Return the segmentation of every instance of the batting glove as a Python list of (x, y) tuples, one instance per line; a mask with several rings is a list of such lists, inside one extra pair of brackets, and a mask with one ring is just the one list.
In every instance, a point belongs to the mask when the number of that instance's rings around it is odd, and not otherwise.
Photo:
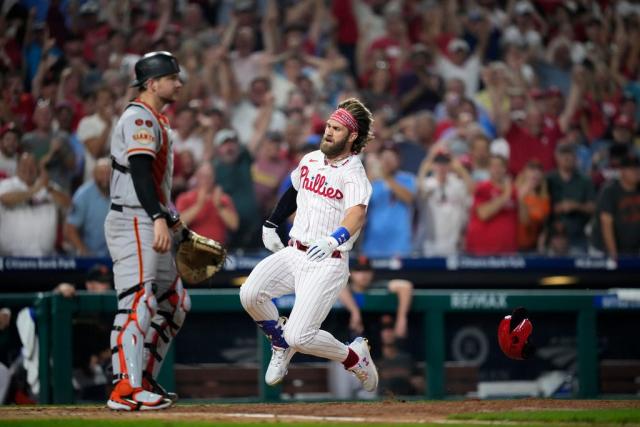
[(328, 236), (320, 239), (313, 243), (307, 251), (306, 254), (308, 260), (318, 262), (330, 257), (339, 245), (338, 241), (332, 236)]
[(266, 221), (262, 228), (262, 240), (265, 247), (272, 252), (276, 252), (284, 248), (284, 246), (277, 232), (277, 226), (274, 224)]

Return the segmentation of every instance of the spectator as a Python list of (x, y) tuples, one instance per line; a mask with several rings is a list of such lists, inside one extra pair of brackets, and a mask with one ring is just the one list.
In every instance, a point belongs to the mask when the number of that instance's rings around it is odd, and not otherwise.
[(553, 224), (557, 221), (562, 222), (569, 240), (570, 254), (586, 253), (587, 241), (585, 228), (594, 212), (594, 190), (591, 181), (577, 172), (575, 148), (572, 144), (559, 144), (556, 150), (556, 160), (558, 168), (549, 174), (547, 178), (552, 208), (550, 220)]
[(640, 154), (640, 150), (634, 144), (634, 139), (635, 124), (634, 119), (630, 116), (622, 114), (616, 117), (613, 123), (611, 133), (611, 139), (596, 140), (592, 146), (593, 155), (592, 160), (595, 174), (594, 181), (599, 182), (608, 179), (612, 179), (617, 177), (619, 164), (621, 160), (629, 155), (636, 155)]
[(257, 214), (258, 210), (251, 175), (252, 160), (248, 150), (240, 145), (237, 132), (230, 129), (222, 129), (216, 134), (214, 142), (217, 152), (213, 162), (217, 181), (225, 193), (229, 195), (232, 199), (239, 217), (239, 226), (229, 241), (229, 245), (235, 247), (255, 247), (259, 245), (258, 238), (258, 233), (262, 220)]
[(396, 256), (400, 257), (410, 255), (412, 248), (411, 234), (412, 224), (412, 208), (416, 191), (415, 176), (399, 170), (399, 155), (394, 146), (387, 144), (381, 149), (379, 163), (379, 171), (371, 171), (372, 194), (368, 210), (368, 219), (365, 226), (362, 247), (362, 252), (368, 257), (389, 257)]
[(393, 327), (395, 336), (399, 339), (406, 339), (408, 335), (408, 315), (411, 305), (413, 294), (413, 284), (407, 280), (395, 279), (388, 281), (380, 280), (374, 281), (374, 271), (368, 258), (364, 256), (359, 256), (351, 270), (350, 280), (348, 284), (342, 291), (339, 296), (339, 300), (350, 313), (349, 329), (352, 336), (359, 336), (364, 330), (364, 326), (360, 309), (365, 305), (365, 295), (368, 290), (372, 289), (386, 289), (388, 292), (396, 294), (398, 301), (397, 310), (395, 316), (395, 322)]
[(424, 389), (424, 377), (417, 368), (416, 364), (411, 354), (403, 350), (399, 344), (397, 335), (395, 333), (394, 322), (392, 316), (388, 315), (383, 315), (381, 319), (381, 325), (380, 336), (382, 348), (380, 357), (376, 362), (379, 374), (379, 380), (378, 393), (383, 396), (398, 396), (417, 395), (422, 393)]
[(504, 157), (493, 155), (490, 160), (489, 168), (490, 180), (479, 183), (476, 187), (471, 210), (470, 220), (466, 236), (466, 251), (474, 255), (491, 255), (517, 253), (517, 238), (518, 210), (516, 191), (507, 172), (507, 162)]
[(605, 254), (615, 261), (619, 255), (632, 255), (636, 256), (640, 254), (640, 162), (637, 157), (627, 156), (622, 161), (620, 165), (620, 177), (609, 182), (602, 189), (598, 197), (596, 210), (595, 223), (591, 237), (592, 253), (599, 255)]
[(204, 140), (197, 130), (198, 121), (197, 120), (198, 112), (192, 108), (186, 107), (177, 112), (176, 119), (176, 124), (173, 135), (174, 135), (174, 149), (178, 152), (188, 150), (192, 152), (194, 158), (203, 160), (206, 149)]
[(543, 247), (541, 240), (543, 228), (550, 213), (550, 200), (547, 186), (541, 164), (534, 160), (529, 162), (525, 168), (517, 178), (515, 183), (516, 189), (520, 202), (518, 232), (518, 249), (522, 252), (532, 252)]
[(419, 216), (416, 237), (416, 248), (425, 256), (445, 256), (457, 254), (461, 246), (462, 233), (466, 225), (470, 203), (470, 196), (473, 192), (474, 184), (468, 172), (456, 158), (452, 158), (449, 152), (441, 148), (434, 148), (427, 158), (423, 161), (417, 178), (418, 196), (418, 208)]
[(58, 209), (66, 209), (70, 204), (70, 198), (54, 183), (50, 182), (46, 171), (41, 170), (39, 174), (34, 156), (29, 153), (23, 153), (19, 159), (15, 177), (0, 181), (0, 254), (7, 256), (45, 256), (54, 254), (57, 233)]
[(75, 167), (75, 157), (68, 138), (68, 134), (62, 131), (58, 132), (54, 131), (52, 127), (52, 122), (53, 118), (51, 106), (46, 102), (39, 102), (34, 112), (33, 119), (36, 126), (34, 130), (23, 135), (21, 142), (25, 150), (33, 153), (37, 162), (40, 167), (45, 169), (49, 178), (67, 192), (71, 190), (71, 181)]
[(180, 194), (176, 201), (176, 207), (180, 213), (182, 221), (194, 231), (204, 236), (223, 243), (227, 243), (229, 234), (238, 230), (239, 220), (233, 201), (229, 195), (225, 194), (220, 185), (216, 184), (215, 172), (210, 163), (202, 163), (195, 174), (196, 185), (194, 189)]
[(473, 52), (470, 51), (469, 44), (464, 40), (459, 38), (455, 38), (449, 41), (446, 49), (448, 57), (443, 54), (439, 54), (436, 60), (436, 67), (441, 76), (445, 76), (447, 80), (451, 78), (458, 78), (464, 80), (466, 91), (465, 93), (467, 97), (473, 97), (477, 91), (479, 83), (481, 63), (487, 45), (489, 34), (491, 30), (488, 21), (484, 21), (482, 26), (479, 28), (478, 41)]
[(477, 182), (485, 181), (489, 179), (489, 170), (488, 170), (490, 159), (490, 153), (491, 141), (483, 134), (477, 132), (471, 141), (470, 152), (469, 151), (470, 169), (471, 175), (474, 181)]
[(95, 103), (95, 113), (89, 116), (83, 117), (78, 124), (77, 135), (78, 138), (85, 148), (84, 153), (84, 162), (83, 181), (87, 181), (91, 179), (97, 159), (98, 159), (108, 154), (110, 145), (110, 138), (111, 132), (117, 120), (114, 110), (115, 97), (112, 91), (107, 87), (100, 87), (92, 96)]
[(67, 135), (67, 139), (71, 148), (73, 151), (75, 161), (74, 168), (70, 173), (72, 181), (71, 184), (71, 188), (74, 189), (79, 185), (78, 182), (83, 182), (84, 178), (85, 148), (78, 139), (76, 133), (73, 129), (73, 110), (71, 104), (64, 102), (60, 102), (56, 105), (55, 114), (55, 127), (58, 132), (63, 132)]
[(259, 128), (264, 130), (284, 132), (286, 124), (286, 116), (279, 110), (274, 107), (274, 95), (270, 92), (271, 84), (268, 78), (262, 77), (258, 77), (253, 80), (249, 87), (248, 95), (233, 107), (230, 118), (232, 127), (238, 131), (239, 142), (246, 147), (260, 139), (255, 134), (255, 129)]
[(386, 119), (391, 122), (395, 121), (398, 109), (395, 94), (393, 88), (392, 76), (389, 63), (382, 61), (377, 61), (375, 67), (369, 80), (366, 89), (362, 91), (362, 98), (365, 105), (373, 111), (377, 111), (381, 110), (385, 111)]
[(268, 133), (257, 149), (256, 157), (252, 166), (252, 176), (256, 198), (261, 213), (264, 218), (268, 217), (277, 200), (277, 192), (281, 183), (289, 172), (289, 166), (286, 162), (282, 161), (280, 150), (280, 145), (282, 142), (282, 135), (278, 133)]
[(426, 154), (431, 148), (434, 143), (434, 135), (436, 122), (432, 113), (428, 111), (421, 111), (404, 119), (398, 124), (402, 131), (403, 140), (395, 143), (401, 158), (400, 169), (417, 175), (420, 165), (424, 159)]
[(66, 238), (71, 245), (75, 255), (82, 256), (109, 257), (104, 231), (104, 223), (110, 207), (109, 189), (111, 169), (111, 162), (109, 158), (103, 157), (96, 162), (93, 172), (93, 179), (86, 182), (78, 188), (73, 197), (71, 209), (67, 217), (64, 229)]
[(12, 122), (0, 127), (0, 179), (14, 176), (16, 174), (16, 170), (20, 137), (21, 136), (20, 132), (13, 122)]
[(400, 75), (397, 83), (398, 95), (401, 111), (405, 115), (425, 110), (433, 110), (438, 103), (440, 102), (443, 90), (443, 81), (439, 75), (430, 70), (430, 66), (433, 61), (433, 55), (423, 44), (416, 44), (412, 48), (408, 63), (409, 67), (404, 71)]

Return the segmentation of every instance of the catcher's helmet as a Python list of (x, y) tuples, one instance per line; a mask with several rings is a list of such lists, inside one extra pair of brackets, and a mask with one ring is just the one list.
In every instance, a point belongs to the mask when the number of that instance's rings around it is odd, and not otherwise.
[(533, 328), (531, 321), (527, 317), (528, 314), (525, 308), (519, 307), (513, 310), (512, 315), (505, 316), (500, 323), (498, 329), (498, 340), (500, 347), (504, 354), (510, 358), (520, 360), (526, 359), (532, 356), (535, 352), (535, 348), (528, 338), (532, 332)]
[(136, 62), (135, 67), (135, 74), (136, 80), (130, 85), (133, 87), (142, 87), (146, 81), (151, 78), (156, 78), (180, 72), (180, 68), (176, 59), (171, 53), (164, 51), (158, 51), (145, 54), (141, 59)]

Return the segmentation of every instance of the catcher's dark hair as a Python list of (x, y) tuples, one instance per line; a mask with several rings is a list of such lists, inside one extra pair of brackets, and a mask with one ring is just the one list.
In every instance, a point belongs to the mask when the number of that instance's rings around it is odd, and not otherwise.
[(373, 139), (373, 134), (372, 125), (374, 120), (371, 112), (362, 102), (355, 98), (350, 98), (339, 103), (338, 108), (342, 108), (348, 111), (356, 120), (358, 124), (358, 136), (353, 143), (352, 148), (352, 153), (359, 154), (369, 141)]

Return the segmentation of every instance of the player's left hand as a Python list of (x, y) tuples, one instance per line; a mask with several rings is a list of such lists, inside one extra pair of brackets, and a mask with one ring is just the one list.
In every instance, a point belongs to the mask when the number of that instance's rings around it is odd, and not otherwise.
[(319, 239), (314, 242), (309, 248), (306, 253), (307, 259), (311, 261), (315, 261), (318, 262), (330, 257), (335, 250), (339, 245), (337, 240), (333, 236), (328, 236)]

